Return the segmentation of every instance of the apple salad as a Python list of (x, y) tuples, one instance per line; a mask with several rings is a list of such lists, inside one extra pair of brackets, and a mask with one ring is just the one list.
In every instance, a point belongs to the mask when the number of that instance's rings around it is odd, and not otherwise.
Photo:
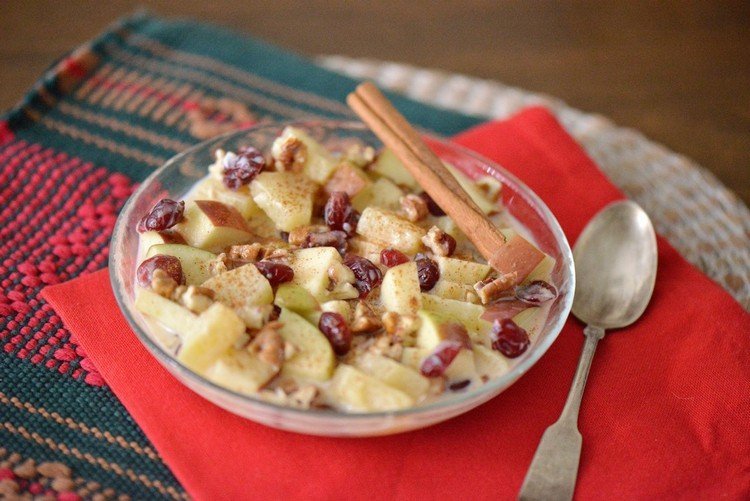
[(329, 150), (300, 129), (287, 127), (266, 152), (247, 145), (235, 152), (216, 151), (216, 160), (183, 201), (162, 199), (139, 221), (140, 244), (135, 306), (155, 328), (157, 340), (184, 365), (223, 388), (285, 405), (308, 409), (329, 408), (344, 412), (392, 411), (417, 406), (455, 392), (468, 391), (506, 372), (537, 335), (558, 292), (549, 280), (555, 261), (524, 237), (522, 228), (502, 209), (499, 200), (501, 184), (489, 176), (474, 180), (448, 166), (466, 192), (501, 229), (514, 250), (504, 274), (493, 270), (454, 223), (418, 185), (393, 152), (356, 144)]

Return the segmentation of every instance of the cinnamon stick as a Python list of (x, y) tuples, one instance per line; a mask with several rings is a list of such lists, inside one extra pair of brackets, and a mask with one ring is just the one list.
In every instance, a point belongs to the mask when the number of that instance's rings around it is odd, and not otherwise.
[[(477, 206), (439, 159), (424, 143), (419, 136), (403, 117), (373, 85), (365, 83), (360, 85), (355, 92), (346, 97), (348, 104), (383, 142), (389, 148), (395, 153), (416, 180), (433, 199), (456, 223), (492, 266), (498, 252), (506, 242), (504, 236)], [(511, 270), (497, 270), (503, 273)]]

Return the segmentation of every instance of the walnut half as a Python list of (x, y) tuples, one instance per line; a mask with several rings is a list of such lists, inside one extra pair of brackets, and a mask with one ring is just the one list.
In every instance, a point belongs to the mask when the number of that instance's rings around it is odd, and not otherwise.
[(418, 195), (408, 194), (399, 199), (402, 210), (408, 220), (412, 222), (417, 222), (426, 218), (429, 213), (428, 207), (426, 201)]
[(350, 330), (355, 333), (361, 333), (372, 332), (380, 328), (383, 325), (381, 321), (369, 305), (364, 300), (359, 300), (354, 312), (354, 319), (351, 324)]
[(257, 353), (259, 359), (277, 369), (280, 370), (285, 358), (285, 344), (283, 339), (277, 330), (283, 325), (279, 322), (270, 322), (260, 329), (253, 339), (248, 348), (253, 353)]
[(444, 257), (451, 256), (454, 252), (457, 244), (454, 238), (436, 226), (432, 226), (424, 237), (422, 237), (422, 241), (435, 255)]
[(504, 296), (506, 291), (513, 286), (517, 277), (517, 272), (513, 272), (497, 277), (489, 277), (476, 283), (474, 287), (482, 303), (483, 304), (487, 304)]

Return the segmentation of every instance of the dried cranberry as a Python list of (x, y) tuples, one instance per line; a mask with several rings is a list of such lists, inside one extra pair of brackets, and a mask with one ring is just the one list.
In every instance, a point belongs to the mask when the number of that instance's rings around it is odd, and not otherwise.
[(517, 287), (515, 290), (515, 295), (517, 299), (525, 303), (536, 305), (555, 299), (558, 293), (557, 289), (550, 283), (540, 280), (536, 280), (526, 285)]
[(281, 231), (280, 232), (280, 238), (284, 241), (288, 243), (289, 239), (289, 232)]
[(338, 355), (344, 355), (350, 350), (352, 339), (352, 335), (350, 330), (341, 314), (334, 312), (325, 312), (321, 314), (318, 325), (321, 332), (326, 336), (333, 348), (334, 352)]
[(181, 263), (179, 259), (173, 256), (158, 254), (144, 261), (137, 267), (136, 276), (138, 285), (148, 289), (151, 285), (153, 274), (156, 269), (160, 269), (165, 272), (179, 284), (183, 283), (184, 279)]
[(382, 282), (383, 275), (380, 269), (367, 259), (363, 257), (352, 254), (347, 254), (344, 260), (344, 264), (352, 270), (356, 280), (354, 285), (360, 293), (360, 299), (364, 299), (370, 292)]
[(409, 261), (409, 258), (405, 254), (398, 250), (390, 248), (386, 249), (383, 249), (380, 254), (380, 260), (381, 264), (390, 268)]
[(183, 218), (183, 215), (185, 203), (182, 201), (178, 202), (170, 199), (161, 199), (140, 221), (137, 227), (137, 231), (141, 233), (152, 230), (161, 231), (168, 229), (180, 222)]
[(326, 224), (333, 230), (340, 230), (345, 232), (348, 237), (354, 235), (359, 218), (359, 214), (352, 206), (349, 197), (346, 192), (338, 191), (332, 193), (326, 203), (324, 209), (323, 217)]
[(442, 376), (462, 348), (461, 344), (454, 341), (442, 341), (437, 347), (433, 353), (423, 360), (420, 367), (420, 372), (427, 377), (437, 377)]
[(452, 391), (459, 391), (465, 388), (471, 384), (471, 380), (466, 379), (468, 380), (464, 380), (453, 383), (449, 385), (449, 389)]
[(435, 261), (434, 261), (428, 257), (421, 255), (416, 260), (418, 277), (421, 291), (426, 292), (433, 288), (440, 277), (440, 272), (438, 266)]
[(446, 214), (435, 201), (431, 198), (429, 194), (425, 192), (421, 192), (419, 195), (425, 202), (427, 206), (429, 211), (431, 215), (438, 217), (443, 216)]
[(493, 325), (490, 335), (492, 343), (492, 348), (500, 352), (508, 358), (516, 358), (525, 352), (530, 344), (530, 340), (527, 332), (516, 324), (512, 319), (506, 319), (504, 320), (496, 320)]
[(260, 261), (253, 264), (267, 280), (270, 282), (271, 286), (276, 286), (282, 283), (291, 281), (294, 277), (294, 272), (292, 268), (284, 264), (271, 261)]
[(228, 155), (224, 157), (223, 174), (223, 183), (228, 189), (236, 190), (245, 185), (249, 184), (265, 167), (265, 159), (263, 154), (256, 148), (249, 146), (240, 149), (237, 155)]
[(345, 253), (348, 247), (347, 236), (344, 231), (337, 230), (318, 233), (310, 233), (305, 240), (303, 247), (335, 247), (341, 254)]

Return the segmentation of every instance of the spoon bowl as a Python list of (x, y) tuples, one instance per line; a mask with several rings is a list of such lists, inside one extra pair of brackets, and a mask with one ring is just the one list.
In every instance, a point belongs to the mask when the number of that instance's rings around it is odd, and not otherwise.
[(656, 236), (648, 216), (635, 202), (623, 201), (611, 204), (601, 211), (582, 232), (573, 250), (574, 260), (577, 272), (577, 281), (572, 312), (581, 321), (606, 329), (621, 328), (631, 324), (642, 315), (651, 297), (655, 284), (657, 260)]

